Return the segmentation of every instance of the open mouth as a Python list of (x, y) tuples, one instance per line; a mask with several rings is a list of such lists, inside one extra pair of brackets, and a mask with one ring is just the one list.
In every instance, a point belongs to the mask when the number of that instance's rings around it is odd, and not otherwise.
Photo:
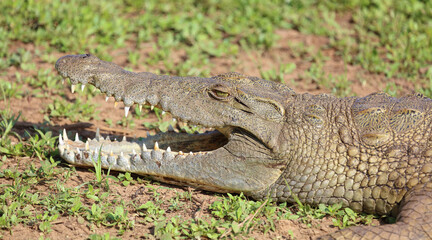
[[(103, 164), (114, 165), (131, 164), (134, 160), (144, 159), (153, 160), (171, 160), (180, 157), (184, 157), (200, 155), (205, 155), (226, 145), (229, 141), (230, 134), (236, 129), (232, 127), (226, 127), (210, 130), (203, 133), (182, 133), (176, 132), (170, 127), (168, 131), (159, 133), (155, 135), (148, 135), (144, 138), (142, 137), (134, 139), (124, 137), (120, 140), (101, 135), (98, 128), (95, 138), (81, 141), (78, 132), (73, 140), (69, 138), (65, 129), (59, 138), (59, 149), (63, 158), (69, 162), (78, 165), (82, 162), (82, 165), (88, 165), (89, 161), (96, 159), (100, 157)], [(72, 82), (71, 91), (74, 92), (76, 88), (76, 83), (81, 81), (74, 79), (66, 74), (59, 72), (63, 77), (64, 82), (68, 77)], [(151, 105), (151, 109), (157, 107), (161, 108), (160, 104), (152, 105), (147, 102), (139, 105), (141, 110), (144, 104)], [(128, 115), (130, 107), (125, 106), (125, 116)], [(189, 122), (176, 116), (172, 116), (181, 121)], [(81, 90), (85, 88), (85, 84), (81, 84)], [(190, 124), (199, 125), (197, 124), (189, 121)], [(123, 100), (116, 98), (116, 101)], [(107, 93), (107, 100), (109, 98)]]
[(223, 134), (217, 130), (209, 131), (202, 133), (191, 134), (185, 133), (179, 133), (172, 131), (164, 132), (154, 135), (150, 135), (145, 138), (128, 139), (124, 136), (122, 140), (112, 139), (108, 136), (104, 137), (100, 134), (98, 128), (95, 138), (86, 140), (85, 142), (80, 140), (77, 132), (74, 140), (68, 138), (66, 130), (64, 130), (59, 139), (59, 147), (61, 155), (65, 155), (65, 159), (78, 165), (80, 160), (87, 162), (91, 159), (96, 159), (100, 156), (102, 161), (111, 165), (115, 164), (119, 161), (130, 161), (137, 157), (145, 159), (146, 155), (150, 161), (152, 159), (166, 160), (173, 159), (179, 156), (187, 157), (189, 155), (203, 155), (222, 147), (228, 143), (228, 138)]

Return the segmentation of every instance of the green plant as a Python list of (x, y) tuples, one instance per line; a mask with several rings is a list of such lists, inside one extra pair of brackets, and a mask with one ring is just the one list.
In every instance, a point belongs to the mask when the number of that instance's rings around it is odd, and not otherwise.
[(278, 70), (274, 69), (269, 69), (271, 70), (263, 71), (260, 67), (260, 74), (263, 79), (285, 83), (285, 81), (284, 76), (293, 72), (296, 68), (296, 64), (294, 63), (288, 63), (284, 64), (280, 64), (278, 68)]
[[(57, 136), (52, 136), (52, 132), (50, 131), (43, 133), (40, 129), (36, 129), (34, 130), (38, 133), (35, 135), (30, 137), (28, 141), (29, 143), (29, 150), (31, 155), (35, 154), (40, 160), (47, 159), (47, 156), (49, 156), (53, 150), (54, 147), (56, 142)], [(28, 132), (26, 134), (30, 135)]]
[(90, 103), (82, 103), (78, 97), (74, 103), (70, 103), (62, 99), (63, 100), (54, 99), (54, 102), (48, 105), (48, 106), (44, 111), (49, 114), (50, 117), (65, 117), (73, 121), (78, 121), (76, 120), (84, 121), (96, 118), (98, 113), (96, 110), (96, 106)]
[(23, 91), (21, 90), (21, 86), (16, 84), (17, 83), (12, 83), (0, 79), (0, 91), (1, 89), (0, 95), (1, 93), (0, 98), (4, 99), (3, 100), (11, 98), (15, 98), (20, 99), (23, 97)]

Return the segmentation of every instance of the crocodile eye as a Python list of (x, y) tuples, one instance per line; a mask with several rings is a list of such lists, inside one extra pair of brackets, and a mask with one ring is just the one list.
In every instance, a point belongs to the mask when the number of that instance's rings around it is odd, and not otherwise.
[(230, 95), (230, 93), (225, 90), (227, 89), (222, 89), (219, 87), (215, 87), (217, 88), (214, 88), (209, 91), (209, 95), (215, 99), (217, 100), (226, 101), (229, 99)]
[(218, 97), (225, 98), (229, 96), (229, 93), (216, 90), (214, 90), (214, 92)]

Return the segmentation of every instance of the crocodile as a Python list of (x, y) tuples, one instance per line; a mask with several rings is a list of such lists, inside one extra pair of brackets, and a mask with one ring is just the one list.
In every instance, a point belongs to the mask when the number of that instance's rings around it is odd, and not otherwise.
[(329, 239), (432, 239), (432, 100), (418, 93), (414, 93), (398, 98), (379, 92), (362, 97), (350, 97), (340, 98), (327, 94), (312, 95), (307, 93), (299, 94), (286, 85), (237, 73), (226, 73), (209, 78), (160, 75), (146, 72), (134, 73), (90, 54), (62, 56), (56, 63), (55, 68), (64, 79), (70, 78), (72, 93), (78, 84), (91, 84), (117, 102), (123, 101), (126, 117), (132, 105), (149, 105), (170, 113), (175, 119), (214, 130), (193, 134), (170, 131), (145, 138), (113, 140), (96, 133), (96, 137), (83, 142), (76, 136), (75, 140), (69, 139), (65, 130), (59, 137), (59, 151), (62, 158), (72, 165), (93, 167), (93, 161), (100, 160), (104, 168), (150, 176), (159, 181), (219, 192), (243, 193), (255, 199), (271, 198), (278, 201), (294, 202), (297, 197), (301, 202), (314, 205), (340, 203), (358, 212), (396, 216), (396, 223), (376, 226), (356, 226), (337, 231), (321, 238)]

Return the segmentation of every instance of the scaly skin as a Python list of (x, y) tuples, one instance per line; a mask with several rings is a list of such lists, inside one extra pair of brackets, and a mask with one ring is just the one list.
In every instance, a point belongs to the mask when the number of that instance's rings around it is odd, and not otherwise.
[(432, 100), (419, 94), (414, 94), (396, 99), (380, 92), (361, 98), (338, 98), (326, 95), (297, 94), (287, 86), (264, 80), (235, 73), (229, 73), (208, 78), (162, 76), (149, 73), (135, 73), (124, 70), (115, 64), (103, 61), (93, 55), (65, 55), (57, 61), (56, 68), (63, 77), (69, 77), (72, 84), (92, 84), (109, 96), (125, 103), (125, 114), (133, 104), (149, 104), (171, 113), (175, 118), (216, 129), (212, 132), (192, 135), (169, 133), (140, 140), (115, 142), (99, 137), (86, 143), (68, 140), (64, 133), (59, 145), (61, 156), (73, 165), (93, 166), (92, 161), (97, 159), (99, 148), (102, 162), (106, 168), (152, 176), (161, 181), (179, 184), (187, 184), (204, 189), (221, 192), (242, 192), (259, 200), (269, 196), (279, 201), (294, 202), (294, 193), (303, 203), (316, 204), (332, 204), (341, 202), (346, 206), (360, 212), (397, 215), (397, 223), (373, 227), (362, 226), (345, 229), (324, 237), (330, 239), (373, 239), (432, 239), (432, 130), (430, 126), (432, 119)]

